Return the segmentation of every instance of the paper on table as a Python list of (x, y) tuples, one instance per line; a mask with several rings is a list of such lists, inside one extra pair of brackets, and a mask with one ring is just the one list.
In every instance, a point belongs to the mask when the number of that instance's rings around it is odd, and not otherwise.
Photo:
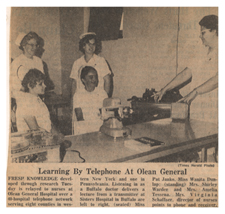
[(140, 137), (142, 138), (132, 139), (125, 140), (124, 145), (128, 148), (138, 151), (142, 152), (150, 150), (151, 148), (156, 146), (156, 147), (160, 146), (164, 144), (164, 142), (163, 142), (149, 138), (150, 137)]
[(151, 148), (149, 144), (144, 144), (135, 140), (136, 139), (127, 139), (129, 140), (125, 140), (124, 143), (125, 147), (127, 147), (127, 148), (141, 152), (144, 152), (150, 150)]

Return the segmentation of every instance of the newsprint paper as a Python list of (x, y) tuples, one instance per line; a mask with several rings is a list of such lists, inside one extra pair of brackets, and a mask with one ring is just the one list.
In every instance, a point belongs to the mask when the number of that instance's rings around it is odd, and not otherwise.
[(8, 154), (6, 206), (11, 207), (183, 207), (218, 207), (218, 7), (90, 7), (11, 7), (7, 17), (10, 27), (9, 39), (10, 119), (10, 129)]

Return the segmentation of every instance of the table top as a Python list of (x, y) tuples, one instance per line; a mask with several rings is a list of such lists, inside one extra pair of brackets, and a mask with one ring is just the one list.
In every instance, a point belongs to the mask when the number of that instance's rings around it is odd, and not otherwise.
[[(157, 120), (140, 124), (136, 124), (128, 126), (132, 131), (130, 138), (117, 138), (115, 139), (100, 132), (94, 132), (76, 136), (66, 136), (66, 139), (72, 142), (71, 150), (76, 150), (80, 152), (81, 157), (85, 159), (86, 162), (94, 163), (123, 162), (143, 162), (151, 160), (171, 154), (193, 148), (200, 148), (204, 146), (207, 146), (218, 141), (218, 129), (217, 125), (210, 123), (200, 121), (192, 120), (184, 122), (175, 122), (168, 118), (167, 119)], [(164, 142), (166, 144), (160, 146), (152, 147), (145, 151), (138, 151), (137, 149), (126, 146), (125, 141), (131, 138), (132, 139), (139, 138), (141, 137), (147, 137)]]

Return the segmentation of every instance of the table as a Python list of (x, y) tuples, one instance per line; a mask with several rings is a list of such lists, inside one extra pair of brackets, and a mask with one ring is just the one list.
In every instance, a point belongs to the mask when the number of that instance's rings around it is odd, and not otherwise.
[(155, 147), (149, 147), (149, 150), (142, 152), (138, 152), (137, 150), (126, 147), (124, 141), (128, 138), (118, 138), (115, 140), (111, 137), (99, 132), (90, 133), (76, 136), (67, 136), (66, 139), (72, 142), (71, 150), (76, 150), (80, 152), (81, 157), (85, 159), (85, 162), (96, 163), (102, 163), (141, 162), (153, 161), (158, 158), (166, 157), (166, 156), (193, 149), (202, 150), (201, 162), (207, 162), (207, 148), (218, 146), (218, 130), (217, 125), (209, 123), (193, 120), (182, 122), (173, 121), (169, 118), (166, 119), (158, 120), (128, 126), (132, 131), (131, 139), (142, 137), (147, 137), (164, 142), (166, 144)]

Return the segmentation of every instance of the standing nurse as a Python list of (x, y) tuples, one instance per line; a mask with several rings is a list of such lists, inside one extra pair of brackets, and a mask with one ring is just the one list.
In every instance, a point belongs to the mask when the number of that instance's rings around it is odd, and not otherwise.
[(70, 77), (73, 80), (72, 85), (72, 98), (76, 91), (81, 89), (85, 87), (84, 86), (80, 78), (81, 71), (85, 66), (89, 66), (94, 67), (98, 74), (99, 81), (98, 86), (99, 87), (105, 90), (108, 95), (111, 93), (110, 91), (112, 87), (111, 84), (111, 73), (105, 59), (104, 58), (97, 55), (101, 52), (101, 41), (100, 41), (96, 38), (96, 34), (94, 33), (88, 32), (90, 33), (85, 33), (80, 36), (79, 49), (84, 55), (80, 58), (75, 61), (73, 65)]
[(42, 60), (38, 57), (34, 55), (36, 51), (38, 46), (39, 36), (34, 32), (29, 32), (28, 34), (22, 33), (19, 34), (15, 42), (15, 44), (19, 46), (19, 47), (23, 52), (22, 54), (15, 58), (11, 64), (10, 74), (11, 84), (11, 88), (14, 96), (15, 92), (15, 91), (19, 91), (23, 88), (21, 84), (22, 81), (26, 73), (31, 69), (37, 69), (43, 73), (44, 73)]
[(201, 28), (200, 31), (200, 37), (202, 41), (202, 44), (206, 46), (208, 50), (207, 54), (204, 56), (201, 55), (199, 58), (195, 58), (191, 63), (164, 87), (158, 92), (154, 95), (155, 101), (160, 101), (165, 93), (170, 90), (178, 86), (192, 78), (191, 83), (191, 92), (187, 94), (187, 95), (178, 102), (183, 102), (191, 105), (190, 110), (190, 119), (196, 119), (214, 123), (217, 124), (218, 120), (218, 16), (214, 15), (209, 15), (204, 17), (203, 17), (199, 24)]

